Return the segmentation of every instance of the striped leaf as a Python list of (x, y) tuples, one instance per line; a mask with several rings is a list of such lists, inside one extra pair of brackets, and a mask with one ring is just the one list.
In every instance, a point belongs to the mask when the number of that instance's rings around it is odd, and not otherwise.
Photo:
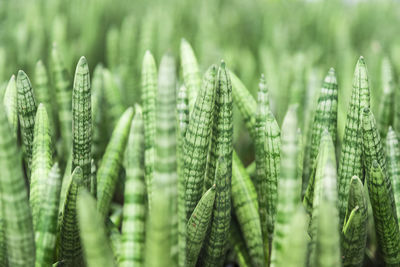
[[(35, 266), (50, 266), (54, 261), (54, 254), (56, 246), (58, 213), (59, 203), (59, 198), (61, 186), (61, 175), (58, 163), (55, 163), (49, 172), (48, 176), (44, 182), (40, 206), (40, 211), (35, 231), (36, 251), (36, 261)], [(38, 113), (39, 115), (40, 105), (39, 107)]]
[(256, 119), (257, 105), (256, 101), (245, 86), (237, 76), (232, 72), (230, 72), (230, 76), (232, 81), (232, 93), (235, 105), (237, 106), (242, 117), (244, 121), (246, 128), (249, 132), (252, 140), (256, 140)]
[(25, 163), (29, 171), (31, 170), (32, 151), (34, 132), (35, 117), (37, 109), (36, 101), (35, 100), (32, 86), (30, 81), (28, 77), (23, 70), (19, 70), (17, 78), (17, 93), (18, 113), (20, 125), (22, 140)]
[[(257, 191), (259, 212), (261, 221), (261, 227), (263, 235), (264, 248), (267, 248), (272, 240), (276, 210), (277, 194), (277, 183), (279, 174), (280, 156), (280, 129), (269, 107), (268, 93), (263, 74), (260, 81), (258, 96), (258, 105), (256, 119), (256, 137), (255, 141), (256, 153), (256, 164), (255, 187)], [(269, 252), (265, 250), (266, 256)]]
[(97, 173), (97, 197), (98, 195), (97, 208), (101, 215), (105, 218), (108, 214), (109, 209), (118, 179), (118, 175), (120, 170), (126, 145), (128, 138), (131, 123), (133, 116), (133, 108), (128, 108), (121, 117), (114, 130), (105, 152)]
[(60, 133), (63, 144), (63, 153), (67, 154), (70, 150), (72, 142), (72, 107), (71, 103), (72, 89), (70, 80), (68, 72), (61, 57), (59, 49), (56, 44), (53, 44), (51, 55), (52, 76), (52, 80), (55, 88), (55, 92), (58, 114), (58, 118), (60, 126)]
[(218, 161), (216, 168), (215, 182), (216, 188), (216, 193), (214, 206), (211, 225), (203, 245), (203, 250), (201, 254), (199, 262), (200, 266), (221, 266), (224, 260), (227, 247), (227, 236), (229, 235), (231, 212), (230, 193), (230, 179), (229, 168), (225, 159), (221, 157)]
[(278, 266), (282, 263), (284, 263), (284, 255), (282, 251), (282, 248), (289, 238), (288, 233), (289, 226), (292, 216), (295, 212), (297, 206), (300, 201), (301, 185), (301, 181), (298, 181), (298, 171), (297, 167), (299, 152), (299, 142), (297, 133), (298, 125), (296, 110), (297, 110), (296, 106), (291, 106), (288, 111), (283, 121), (281, 135), (281, 169), (278, 184), (278, 194), (277, 211), (274, 230), (274, 239), (272, 243), (271, 262), (271, 266)]
[(106, 233), (103, 219), (96, 209), (96, 200), (84, 189), (79, 192), (77, 200), (77, 214), (79, 225), (81, 239), (86, 263), (88, 267), (109, 267), (116, 266), (114, 262), (112, 253)]
[(156, 123), (156, 109), (157, 87), (157, 74), (156, 65), (152, 54), (147, 50), (143, 58), (142, 75), (141, 73), (142, 93), (143, 116), (144, 124), (145, 148), (145, 178), (147, 190), (149, 205), (151, 208), (152, 190), (152, 184), (154, 167), (155, 153), (155, 145)]
[(205, 193), (199, 201), (195, 209), (189, 219), (187, 225), (187, 251), (186, 262), (185, 266), (191, 267), (195, 267), (202, 246), (205, 238), (208, 227), (210, 223), (215, 199), (215, 184), (209, 189)]
[(400, 235), (398, 222), (395, 214), (393, 214), (391, 198), (386, 183), (386, 177), (377, 160), (373, 160), (372, 165), (368, 168), (369, 172), (369, 176), (367, 180), (368, 186), (369, 196), (372, 208), (378, 244), (384, 261), (387, 266), (398, 266), (400, 263)]
[(90, 78), (88, 64), (86, 58), (82, 56), (79, 61), (76, 68), (72, 96), (72, 114), (73, 118), (72, 123), (73, 134), (72, 147), (72, 169), (74, 169), (78, 166), (82, 168), (83, 184), (88, 190), (90, 186), (91, 163), (92, 155), (91, 157), (92, 127), (91, 93)]
[(342, 240), (343, 266), (362, 266), (364, 258), (367, 235), (368, 207), (367, 199), (366, 198), (363, 185), (361, 181), (358, 177), (354, 176), (351, 181), (350, 185), (347, 210), (342, 232)]
[(142, 114), (140, 106), (135, 106), (135, 115), (131, 124), (128, 142), (126, 147), (124, 163), (126, 172), (123, 212), (122, 233), (121, 256), (120, 267), (137, 266), (143, 266), (144, 258), (145, 226), (145, 217), (146, 213), (145, 198), (146, 191), (144, 179), (144, 173), (143, 169), (144, 163), (144, 134)]
[(78, 166), (73, 172), (68, 186), (67, 193), (64, 203), (62, 214), (61, 224), (60, 229), (60, 250), (59, 255), (60, 259), (65, 261), (68, 266), (82, 266), (84, 265), (80, 239), (78, 222), (76, 204), (78, 192), (82, 189), (82, 169)]
[(20, 158), (17, 149), (17, 143), (7, 119), (2, 100), (0, 102), (0, 169), (2, 170), (0, 174), (0, 186), (2, 211), (1, 215), (3, 219), (4, 227), (4, 233), (7, 246), (7, 256), (9, 266), (34, 266), (35, 258), (35, 251), (34, 234), (31, 213), (28, 200), (28, 194), (24, 178), (20, 164)]
[(364, 175), (362, 166), (362, 126), (361, 122), (363, 109), (370, 106), (370, 92), (368, 78), (367, 68), (363, 57), (360, 57), (357, 63), (354, 74), (352, 95), (347, 115), (344, 137), (343, 138), (338, 172), (339, 204), (340, 225), (343, 225), (343, 223), (347, 207), (349, 186), (351, 179), (354, 175), (364, 181)]
[[(309, 166), (314, 166), (319, 150), (319, 146), (322, 134), (325, 129), (328, 130), (334, 144), (336, 144), (337, 122), (338, 94), (338, 86), (337, 84), (335, 71), (332, 67), (328, 73), (324, 80), (320, 93), (317, 106), (314, 117), (314, 123), (312, 124), (311, 135), (311, 145), (309, 159)], [(302, 183), (308, 184), (309, 177), (303, 177), (307, 180)]]
[(203, 83), (192, 112), (190, 118), (183, 146), (183, 158), (184, 162), (183, 171), (183, 177), (185, 177), (185, 203), (186, 217), (189, 218), (201, 196), (203, 190), (204, 176), (207, 162), (207, 158), (211, 137), (210, 137), (212, 128), (214, 105), (216, 90), (215, 86), (216, 80), (216, 66), (212, 65), (207, 71), (203, 79)]
[(252, 262), (250, 257), (248, 254), (247, 248), (244, 240), (242, 236), (237, 222), (233, 219), (231, 222), (230, 231), (230, 244), (235, 254), (235, 257), (238, 264), (242, 267), (250, 267)]
[(17, 95), (17, 90), (15, 78), (15, 75), (12, 75), (7, 85), (4, 95), (4, 105), (8, 120), (8, 121), (15, 136), (17, 136), (18, 128), (18, 116)]
[(52, 167), (52, 143), (49, 122), (45, 106), (40, 104), (37, 111), (35, 122), (34, 131), (33, 148), (32, 169), (30, 187), (30, 203), (32, 211), (33, 223), (35, 231), (39, 230), (37, 226), (39, 215), (42, 209), (41, 206), (44, 200), (44, 192), (46, 189), (46, 182), (48, 179), (49, 173)]
[[(388, 175), (391, 181), (392, 186), (393, 190), (396, 207), (396, 211), (398, 219), (400, 218), (400, 148), (398, 139), (393, 129), (390, 126), (389, 128), (386, 140), (387, 161), (388, 167)], [(400, 220), (399, 223), (400, 226)]]
[[(247, 247), (247, 250), (252, 260), (253, 266), (265, 266), (264, 248), (261, 227), (260, 220), (260, 216), (258, 212), (257, 198), (257, 194), (253, 184), (242, 163), (236, 154), (237, 153), (233, 153), (232, 172), (232, 199), (233, 209), (237, 219)], [(267, 242), (265, 251), (268, 253), (268, 244)]]
[(184, 83), (186, 87), (188, 92), (189, 106), (191, 112), (194, 108), (195, 103), (197, 100), (197, 96), (201, 88), (201, 78), (199, 69), (196, 57), (192, 48), (190, 44), (184, 39), (182, 39), (180, 45), (180, 53), (183, 76)]
[(185, 182), (186, 178), (184, 175), (184, 166), (183, 149), (186, 131), (188, 126), (189, 120), (189, 114), (188, 99), (186, 87), (182, 85), (179, 89), (177, 96), (177, 105), (176, 109), (177, 117), (177, 124), (176, 128), (177, 136), (177, 162), (178, 184), (178, 233), (178, 267), (184, 267), (185, 263), (186, 251), (186, 224), (187, 220), (185, 208)]

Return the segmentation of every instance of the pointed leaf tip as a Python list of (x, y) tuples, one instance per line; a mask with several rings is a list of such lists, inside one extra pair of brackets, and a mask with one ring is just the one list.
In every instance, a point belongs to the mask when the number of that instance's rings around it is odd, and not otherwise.
[(225, 69), (226, 65), (225, 61), (222, 59), (221, 62), (220, 67), (221, 65), (221, 68)]

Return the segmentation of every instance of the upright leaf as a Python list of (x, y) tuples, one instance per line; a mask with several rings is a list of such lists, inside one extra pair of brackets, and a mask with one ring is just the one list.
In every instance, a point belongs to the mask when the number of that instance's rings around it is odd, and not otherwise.
[(28, 77), (23, 70), (19, 70), (17, 78), (17, 94), (18, 112), (23, 146), (24, 156), (25, 161), (29, 171), (31, 170), (32, 152), (35, 118), (37, 107), (31, 83)]
[[(400, 148), (398, 139), (393, 129), (390, 126), (389, 128), (386, 140), (387, 163), (388, 165), (388, 175), (391, 180), (394, 196), (396, 207), (396, 211), (398, 219), (400, 218)], [(400, 220), (399, 223), (400, 226)]]
[(98, 195), (97, 208), (101, 215), (105, 218), (108, 214), (109, 209), (118, 179), (119, 170), (120, 170), (126, 145), (133, 116), (133, 108), (128, 108), (121, 117), (116, 125), (109, 142), (97, 173), (97, 197)]
[(340, 225), (342, 225), (345, 217), (349, 187), (351, 179), (354, 175), (364, 181), (364, 175), (362, 166), (362, 127), (361, 122), (363, 109), (370, 106), (370, 92), (368, 80), (367, 68), (363, 57), (360, 57), (357, 63), (354, 74), (352, 95), (347, 115), (344, 137), (343, 137), (338, 174), (339, 206)]
[(84, 186), (89, 190), (90, 184), (91, 164), (92, 154), (91, 156), (92, 136), (92, 121), (91, 98), (91, 92), (89, 71), (88, 64), (85, 57), (81, 57), (76, 67), (72, 97), (72, 113), (73, 117), (72, 124), (73, 133), (72, 148), (72, 167), (73, 171), (78, 165), (82, 169), (83, 181)]
[(387, 133), (388, 127), (393, 125), (394, 119), (393, 121), (394, 115), (394, 106), (395, 102), (394, 97), (395, 95), (392, 68), (391, 64), (388, 58), (384, 58), (382, 62), (381, 69), (381, 84), (383, 92), (380, 103), (379, 108), (379, 115), (378, 120), (380, 133), (382, 138), (385, 138)]
[(18, 116), (17, 95), (17, 90), (15, 78), (15, 75), (12, 75), (7, 85), (4, 95), (4, 103), (5, 111), (7, 115), (8, 121), (15, 136), (17, 136), (18, 128)]

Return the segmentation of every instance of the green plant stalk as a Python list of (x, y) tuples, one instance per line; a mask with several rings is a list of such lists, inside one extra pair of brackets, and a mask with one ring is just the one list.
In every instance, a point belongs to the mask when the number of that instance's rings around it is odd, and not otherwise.
[(185, 86), (187, 88), (189, 103), (189, 109), (191, 113), (197, 100), (197, 96), (200, 90), (201, 86), (201, 79), (200, 72), (195, 54), (190, 44), (184, 39), (182, 39), (180, 45), (180, 53), (182, 70), (182, 74)]
[[(23, 152), (26, 165), (29, 174), (31, 170), (32, 151), (34, 132), (35, 117), (37, 109), (36, 101), (35, 100), (32, 86), (30, 81), (27, 75), (21, 70), (19, 70), (17, 78), (17, 102), (19, 119), (22, 139), (23, 147)], [(30, 175), (27, 176), (30, 178)]]
[(249, 255), (254, 266), (265, 266), (264, 246), (265, 250), (268, 254), (268, 243), (263, 246), (263, 239), (260, 220), (260, 216), (258, 212), (257, 195), (255, 188), (242, 163), (234, 151), (233, 155), (232, 168), (232, 199), (233, 209), (237, 219), (246, 244)]
[(144, 165), (144, 134), (142, 114), (140, 106), (135, 106), (135, 115), (132, 122), (125, 154), (124, 162), (126, 173), (123, 212), (122, 233), (121, 258), (119, 266), (123, 267), (134, 266), (144, 266), (145, 228), (145, 221), (146, 211), (145, 200), (146, 192), (143, 167)]
[(170, 232), (170, 248), (172, 257), (174, 262), (178, 263), (178, 230), (177, 225), (178, 221), (177, 212), (177, 199), (178, 195), (177, 188), (178, 186), (176, 148), (176, 120), (175, 116), (176, 100), (176, 69), (174, 57), (170, 54), (166, 54), (162, 57), (159, 69), (158, 84), (158, 89), (156, 117), (155, 161), (154, 170), (154, 179), (158, 179), (157, 184), (167, 191), (167, 199), (164, 200), (169, 203), (171, 216), (163, 220), (169, 223)]
[(118, 179), (118, 175), (122, 164), (123, 156), (125, 150), (133, 115), (133, 108), (128, 108), (120, 118), (113, 132), (98, 170), (97, 175), (97, 207), (100, 214), (105, 218), (107, 217), (109, 209)]
[(364, 176), (362, 158), (362, 127), (361, 122), (363, 109), (370, 106), (370, 90), (369, 86), (367, 68), (363, 57), (360, 57), (355, 68), (352, 94), (348, 111), (347, 116), (344, 136), (343, 138), (338, 172), (339, 206), (340, 225), (343, 225), (343, 223), (347, 207), (349, 186), (351, 179), (354, 175), (364, 181)]
[(196, 207), (188, 221), (186, 230), (187, 234), (187, 239), (186, 266), (191, 267), (195, 267), (204, 240), (206, 235), (207, 230), (210, 224), (211, 219), (214, 205), (215, 197), (215, 185), (213, 185), (202, 197), (199, 201)]
[(184, 167), (183, 148), (185, 136), (189, 121), (189, 114), (188, 99), (186, 87), (182, 85), (179, 89), (177, 96), (177, 106), (176, 110), (177, 122), (176, 130), (177, 134), (177, 162), (178, 184), (178, 250), (178, 267), (185, 267), (186, 257), (186, 229), (187, 217), (185, 207), (185, 183), (186, 177), (184, 176), (183, 167)]
[(341, 242), (342, 250), (343, 266), (362, 266), (364, 258), (367, 238), (368, 206), (367, 199), (365, 195), (363, 185), (361, 181), (358, 177), (354, 176), (351, 181), (349, 190), (348, 205), (345, 219), (342, 232), (342, 238)]
[(38, 230), (37, 225), (40, 213), (42, 209), (44, 191), (46, 182), (48, 179), (49, 173), (52, 167), (53, 162), (52, 157), (52, 142), (49, 121), (45, 106), (41, 103), (38, 108), (35, 121), (33, 146), (32, 168), (30, 186), (30, 204), (31, 206), (34, 229), (36, 231)]
[(215, 86), (216, 80), (216, 66), (212, 65), (207, 71), (203, 79), (203, 84), (200, 90), (193, 110), (190, 114), (189, 124), (188, 124), (183, 146), (183, 176), (185, 180), (185, 203), (186, 218), (189, 218), (202, 194), (204, 182), (204, 175), (207, 164), (207, 157), (209, 149), (214, 113), (213, 115), (216, 90)]
[(248, 255), (248, 251), (245, 242), (242, 237), (241, 234), (239, 227), (234, 219), (231, 221), (230, 232), (230, 244), (236, 255), (236, 259), (239, 266), (244, 267), (250, 267), (252, 262), (250, 256)]
[(41, 207), (41, 212), (40, 212), (35, 232), (36, 252), (36, 261), (35, 266), (50, 266), (54, 261), (55, 250), (56, 246), (58, 213), (59, 203), (59, 198), (61, 186), (61, 175), (58, 163), (55, 163), (49, 172), (47, 178), (44, 182), (43, 193)]
[(109, 267), (116, 266), (114, 262), (112, 251), (110, 247), (108, 238), (107, 237), (103, 219), (96, 209), (96, 200), (84, 189), (79, 192), (77, 200), (77, 214), (79, 225), (81, 239), (86, 263), (88, 267)]
[(156, 117), (156, 109), (157, 87), (157, 72), (155, 62), (152, 54), (148, 51), (146, 51), (143, 61), (142, 72), (141, 76), (142, 90), (142, 101), (144, 126), (145, 146), (145, 179), (146, 183), (149, 205), (151, 208), (152, 196), (152, 184), (154, 167), (155, 153)]
[[(28, 198), (28, 194), (24, 178), (20, 164), (20, 158), (17, 150), (16, 139), (9, 124), (2, 101), (0, 101), (0, 167), (1, 171), (0, 176), (1, 204), (2, 208), (1, 216), (3, 220), (4, 234), (7, 250), (7, 259), (9, 266), (34, 266), (35, 258), (35, 247), (34, 234), (31, 213)], [(0, 260), (4, 262), (5, 258)]]
[(83, 184), (88, 190), (90, 187), (91, 161), (92, 157), (91, 153), (92, 141), (92, 120), (91, 97), (91, 91), (89, 70), (86, 58), (82, 56), (79, 61), (76, 68), (72, 96), (72, 130), (73, 137), (72, 144), (72, 167), (73, 171), (78, 165), (82, 170), (83, 180)]
[[(400, 148), (398, 139), (395, 132), (394, 132), (393, 128), (389, 127), (389, 128), (386, 140), (387, 163), (388, 165), (388, 175), (391, 180), (392, 187), (396, 206), (396, 211), (398, 219), (400, 218)], [(400, 226), (400, 220), (399, 223)]]
[(281, 135), (281, 169), (278, 184), (279, 191), (278, 196), (277, 211), (274, 230), (274, 239), (272, 243), (271, 259), (271, 266), (278, 266), (285, 261), (282, 249), (283, 246), (289, 237), (288, 234), (288, 225), (290, 224), (290, 220), (295, 212), (297, 205), (300, 201), (301, 186), (301, 182), (297, 181), (298, 175), (298, 170), (299, 142), (297, 133), (298, 125), (296, 110), (297, 110), (296, 106), (291, 106), (288, 111), (283, 121)]
[(4, 105), (8, 120), (8, 121), (15, 136), (16, 138), (18, 134), (18, 116), (17, 95), (17, 90), (15, 78), (15, 75), (12, 75), (7, 85), (4, 95)]
[(67, 70), (61, 57), (59, 49), (56, 44), (53, 44), (51, 55), (52, 75), (53, 82), (55, 89), (56, 102), (58, 107), (58, 119), (60, 126), (60, 133), (63, 144), (63, 149), (62, 151), (64, 155), (68, 154), (71, 148), (72, 142), (72, 108), (71, 101), (72, 91), (71, 85), (69, 79), (69, 75)]
[(369, 168), (369, 176), (367, 180), (368, 184), (369, 197), (373, 211), (373, 214), (378, 244), (382, 254), (382, 256), (386, 266), (398, 266), (400, 263), (400, 235), (398, 222), (396, 217), (393, 213), (392, 204), (386, 183), (386, 178), (377, 160), (373, 160), (372, 164)]
[(84, 266), (79, 230), (77, 214), (77, 208), (76, 204), (78, 192), (82, 189), (82, 169), (78, 166), (73, 172), (68, 186), (67, 193), (64, 203), (62, 214), (60, 230), (60, 250), (59, 255), (60, 259), (65, 261), (68, 266)]

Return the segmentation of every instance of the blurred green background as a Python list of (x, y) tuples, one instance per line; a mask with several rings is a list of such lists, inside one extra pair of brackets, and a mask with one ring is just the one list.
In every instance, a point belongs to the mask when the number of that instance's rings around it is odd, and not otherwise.
[[(392, 63), (395, 71), (400, 69), (400, 1), (309, 1), (215, 0), (190, 1), (182, 0), (138, 0), (134, 1), (124, 0), (51, 0), (4, 1), (0, 2), (0, 79), (5, 82), (21, 68), (32, 76), (36, 62), (41, 59), (48, 67), (52, 43), (57, 42), (72, 79), (74, 67), (81, 54), (87, 57), (92, 71), (99, 62), (111, 70), (122, 96), (123, 105), (128, 106), (140, 101), (140, 68), (144, 51), (150, 49), (158, 62), (164, 53), (171, 52), (179, 59), (179, 45), (181, 38), (187, 39), (193, 47), (202, 71), (212, 64), (224, 58), (228, 67), (238, 75), (249, 90), (255, 95), (261, 73), (265, 74), (270, 90), (271, 103), (278, 122), (281, 123), (289, 103), (298, 102), (301, 107), (299, 117), (305, 123), (310, 113), (323, 77), (331, 66), (337, 70), (339, 86), (339, 137), (343, 134), (345, 116), (350, 95), (354, 65), (361, 54), (365, 57), (369, 70), (372, 89), (372, 107), (376, 112), (382, 94), (381, 77), (381, 62), (384, 57), (388, 57)], [(248, 163), (250, 159), (251, 142), (243, 126), (239, 116), (235, 116), (235, 145)]]

